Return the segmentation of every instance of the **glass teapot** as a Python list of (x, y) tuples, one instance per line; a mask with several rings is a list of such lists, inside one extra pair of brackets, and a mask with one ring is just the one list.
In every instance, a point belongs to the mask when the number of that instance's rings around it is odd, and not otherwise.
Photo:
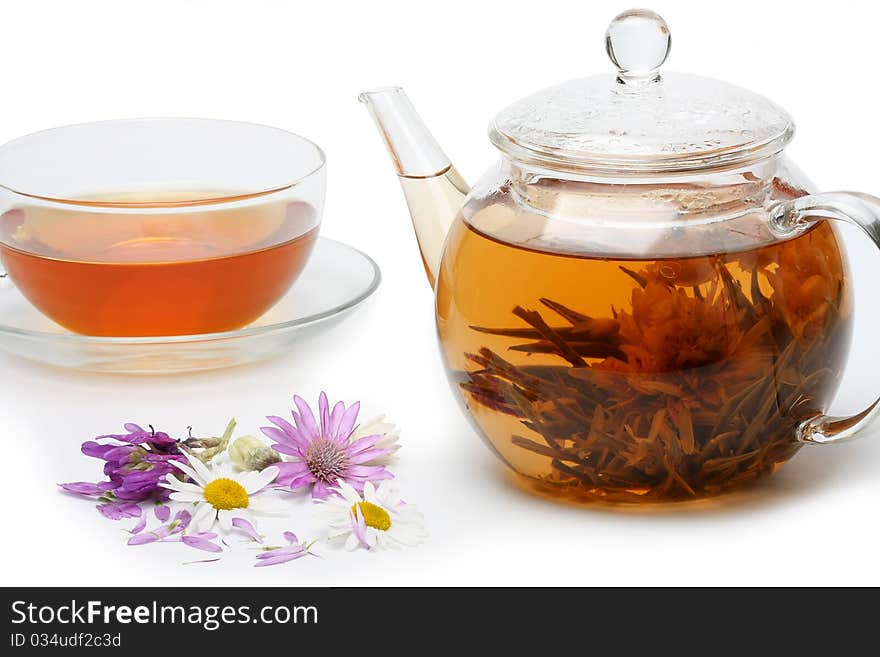
[(773, 471), (806, 443), (836, 443), (854, 436), (880, 413), (877, 402), (855, 417), (824, 415), (838, 387), (851, 341), (853, 302), (847, 258), (833, 222), (855, 223), (880, 246), (880, 200), (857, 193), (817, 193), (783, 153), (795, 130), (789, 114), (761, 96), (717, 80), (659, 71), (670, 49), (670, 33), (661, 16), (641, 9), (616, 16), (606, 34), (606, 49), (618, 72), (576, 80), (537, 92), (500, 112), (490, 126), (490, 138), (501, 153), (500, 161), (470, 190), (422, 123), (399, 87), (362, 93), (391, 154), (409, 206), (428, 278), (435, 289), (438, 334), (450, 379), (480, 435), (509, 467), (546, 491), (615, 502), (688, 500), (720, 494)]

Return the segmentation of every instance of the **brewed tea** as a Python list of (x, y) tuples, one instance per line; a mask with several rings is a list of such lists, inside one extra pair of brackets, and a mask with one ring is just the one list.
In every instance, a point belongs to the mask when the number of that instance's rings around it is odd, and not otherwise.
[[(237, 329), (255, 320), (284, 295), (305, 264), (318, 233), (315, 209), (301, 201), (255, 203), (223, 193), (153, 192), (93, 197), (73, 207), (23, 207), (8, 212), (0, 218), (0, 255), (3, 265), (23, 294), (39, 309), (64, 327), (79, 333), (104, 336), (150, 336), (206, 333)], [(204, 203), (185, 200), (194, 198), (223, 198), (229, 208), (207, 210)], [(139, 208), (136, 214), (122, 215), (121, 205)]]
[(452, 231), (440, 275), (437, 302), (439, 332), (449, 371), (481, 433), (514, 471), (582, 496), (614, 501), (679, 500), (715, 495), (769, 471), (796, 452), (795, 426), (826, 408), (835, 392), (846, 356), (851, 328), (851, 297), (840, 247), (829, 224), (822, 222), (797, 238), (738, 252), (701, 255), (697, 257), (629, 260), (546, 252), (502, 242), (459, 220)]

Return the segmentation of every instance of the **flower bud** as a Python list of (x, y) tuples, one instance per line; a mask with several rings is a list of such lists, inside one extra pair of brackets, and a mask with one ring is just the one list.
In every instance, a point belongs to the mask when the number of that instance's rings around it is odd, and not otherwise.
[(260, 471), (273, 464), (281, 461), (280, 455), (260, 440), (250, 435), (246, 435), (236, 439), (228, 449), (230, 459), (235, 466), (246, 471)]

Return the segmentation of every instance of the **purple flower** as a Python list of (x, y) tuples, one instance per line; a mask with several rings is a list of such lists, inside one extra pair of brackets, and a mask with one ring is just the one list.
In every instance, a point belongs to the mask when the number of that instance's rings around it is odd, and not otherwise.
[(99, 436), (94, 440), (83, 443), (81, 450), (86, 455), (105, 461), (103, 471), (108, 479), (97, 483), (79, 482), (59, 484), (65, 491), (98, 499), (104, 503), (97, 506), (99, 511), (108, 518), (115, 519), (140, 516), (140, 508), (135, 515), (136, 503), (148, 500), (166, 501), (170, 492), (159, 486), (167, 474), (174, 472), (173, 462), (185, 462), (185, 457), (180, 449), (179, 442), (163, 432), (146, 430), (135, 424), (127, 422), (124, 426), (128, 433)]
[(292, 412), (294, 424), (276, 416), (268, 416), (268, 420), (277, 426), (261, 428), (262, 432), (275, 442), (271, 447), (289, 458), (276, 465), (280, 472), (276, 482), (292, 489), (311, 487), (313, 499), (327, 499), (338, 480), (343, 480), (361, 493), (366, 482), (390, 479), (394, 476), (383, 464), (394, 451), (380, 444), (386, 436), (381, 433), (363, 436), (354, 436), (359, 408), (359, 402), (347, 408), (339, 401), (331, 411), (326, 394), (322, 391), (319, 398), (320, 427), (308, 404), (298, 396), (294, 396), (294, 402), (298, 410)]
[(268, 547), (256, 557), (257, 561), (254, 567), (264, 567), (284, 563), (301, 558), (311, 553), (309, 551), (311, 544), (300, 543), (297, 537), (293, 532), (287, 531), (284, 536), (289, 545), (282, 547)]

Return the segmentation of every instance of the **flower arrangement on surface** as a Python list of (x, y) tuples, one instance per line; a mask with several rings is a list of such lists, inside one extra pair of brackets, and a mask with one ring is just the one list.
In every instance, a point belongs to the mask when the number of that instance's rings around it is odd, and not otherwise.
[[(83, 454), (103, 460), (105, 481), (60, 483), (65, 492), (98, 500), (97, 510), (110, 520), (137, 519), (126, 540), (130, 546), (174, 542), (217, 555), (232, 551), (231, 536), (237, 535), (259, 551), (254, 564), (257, 568), (285, 563), (311, 555), (318, 540), (302, 541), (292, 531), (283, 531), (284, 545), (266, 545), (257, 525), (259, 517), (292, 515), (294, 497), (307, 493), (321, 506), (319, 515), (329, 543), (344, 539), (347, 550), (395, 548), (419, 545), (427, 536), (422, 517), (414, 506), (403, 502), (389, 480), (395, 477), (389, 468), (399, 447), (399, 430), (380, 416), (358, 425), (359, 403), (330, 405), (325, 392), (320, 393), (317, 419), (306, 401), (294, 395), (293, 424), (278, 416), (266, 417), (274, 425), (260, 428), (273, 442), (271, 446), (248, 434), (232, 440), (236, 422), (232, 419), (220, 437), (174, 439), (169, 434), (125, 423), (127, 433), (101, 436), (82, 445)], [(200, 562), (218, 561), (217, 556)]]

